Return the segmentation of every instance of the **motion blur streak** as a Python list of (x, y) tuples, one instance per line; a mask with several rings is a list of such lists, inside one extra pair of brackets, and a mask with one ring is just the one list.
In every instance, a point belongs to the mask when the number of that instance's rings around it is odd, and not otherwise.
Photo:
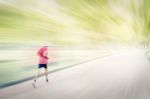
[[(150, 59), (149, 47), (150, 39), (150, 0), (0, 0), (0, 79), (0, 88), (9, 83), (33, 76), (34, 74), (34, 70), (36, 69), (38, 57), (36, 56), (36, 52), (40, 46), (42, 42), (49, 42), (49, 52), (50, 62), (49, 66), (51, 66), (49, 69), (50, 71), (56, 69), (68, 66), (85, 61), (98, 57), (102, 57), (121, 53), (128, 52), (127, 50), (135, 50), (135, 51), (139, 49), (143, 51), (145, 56)], [(146, 73), (142, 72), (142, 73), (137, 72), (139, 79), (145, 79), (144, 83), (148, 85), (148, 91), (150, 86), (148, 76), (149, 68), (144, 65), (143, 63), (143, 67), (133, 66), (133, 68), (129, 66), (122, 68), (132, 70), (127, 76), (140, 70), (147, 69)], [(125, 93), (130, 92), (128, 88), (120, 91), (123, 91), (122, 95), (129, 95)], [(136, 99), (150, 99), (144, 97), (143, 93), (140, 98), (137, 97)], [(110, 67), (106, 67), (109, 68), (104, 70), (105, 72), (109, 73)], [(122, 69), (120, 70), (116, 70), (116, 76)], [(142, 78), (141, 74), (147, 77), (146, 78)], [(112, 79), (109, 75), (107, 79), (111, 80)], [(111, 87), (109, 91), (106, 88), (106, 91), (111, 92)], [(146, 62), (142, 58), (140, 61)], [(123, 71), (122, 75), (127, 75)], [(117, 99), (117, 95), (116, 97), (111, 99)], [(146, 88), (141, 90), (147, 90)], [(132, 61), (127, 62), (131, 63)], [(117, 91), (119, 92), (119, 88)], [(125, 82), (121, 83), (124, 84)]]
[(149, 38), (149, 22), (150, 22), (149, 6), (150, 0), (20, 0), (0, 0), (0, 35), (1, 41), (9, 42), (12, 41), (26, 42), (24, 40), (32, 41), (36, 37), (34, 41), (45, 40), (58, 44), (77, 45), (82, 45), (86, 44), (90, 45), (94, 43), (98, 44), (102, 42), (106, 42), (125, 43), (130, 44), (145, 43)]

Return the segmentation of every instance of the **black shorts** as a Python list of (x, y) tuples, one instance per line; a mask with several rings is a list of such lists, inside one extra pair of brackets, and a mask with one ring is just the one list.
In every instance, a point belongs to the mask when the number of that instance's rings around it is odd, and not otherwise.
[(47, 64), (39, 64), (39, 68), (47, 68)]

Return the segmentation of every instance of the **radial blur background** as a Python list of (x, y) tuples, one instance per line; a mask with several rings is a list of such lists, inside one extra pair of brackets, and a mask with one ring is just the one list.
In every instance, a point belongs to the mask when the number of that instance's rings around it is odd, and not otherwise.
[(51, 71), (70, 66), (93, 59), (97, 57), (101, 57), (109, 55), (123, 51), (132, 47), (149, 48), (150, 32), (150, 0), (0, 0), (0, 79), (0, 86), (2, 87), (10, 83), (22, 80), (33, 76), (37, 67), (38, 61), (38, 57), (35, 55), (40, 46), (46, 43), (49, 43), (49, 58), (50, 56), (49, 69)]

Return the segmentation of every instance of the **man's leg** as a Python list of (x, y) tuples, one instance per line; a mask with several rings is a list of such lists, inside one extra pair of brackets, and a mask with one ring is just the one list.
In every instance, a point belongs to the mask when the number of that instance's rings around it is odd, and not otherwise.
[(48, 83), (48, 68), (45, 68), (45, 74), (46, 80)]
[(40, 74), (40, 69), (38, 69), (37, 74), (36, 73), (34, 80), (33, 85), (36, 89), (36, 81), (38, 78)]
[(38, 69), (37, 74), (35, 76), (34, 82), (35, 80), (35, 83), (38, 78), (40, 74), (40, 69)]

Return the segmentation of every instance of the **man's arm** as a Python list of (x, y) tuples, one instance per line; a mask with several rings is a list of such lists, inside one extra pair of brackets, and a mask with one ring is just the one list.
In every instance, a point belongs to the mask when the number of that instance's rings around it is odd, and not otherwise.
[(43, 54), (43, 57), (47, 59), (49, 59), (49, 58), (48, 55), (47, 57), (48, 53), (46, 50)]

